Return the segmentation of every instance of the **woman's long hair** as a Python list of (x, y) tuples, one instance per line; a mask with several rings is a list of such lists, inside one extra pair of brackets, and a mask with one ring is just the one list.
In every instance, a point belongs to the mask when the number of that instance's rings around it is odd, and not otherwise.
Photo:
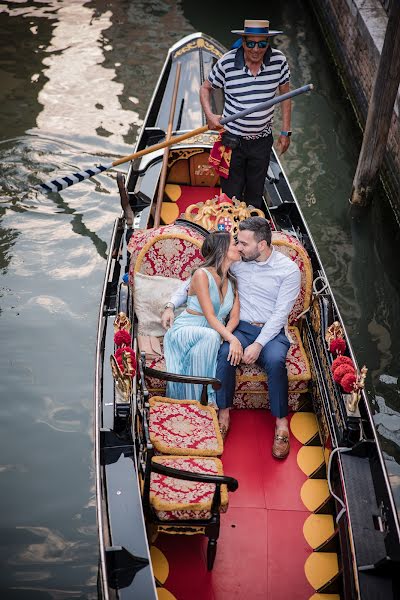
[[(219, 288), (222, 296), (222, 291), (225, 278), (222, 270), (222, 266), (228, 252), (231, 241), (231, 234), (226, 231), (216, 231), (208, 234), (203, 243), (201, 250), (204, 260), (201, 267), (214, 267), (221, 280)], [(227, 277), (231, 282), (234, 290), (236, 290), (236, 279), (232, 273), (228, 269)], [(199, 266), (193, 270), (192, 275), (199, 268)]]

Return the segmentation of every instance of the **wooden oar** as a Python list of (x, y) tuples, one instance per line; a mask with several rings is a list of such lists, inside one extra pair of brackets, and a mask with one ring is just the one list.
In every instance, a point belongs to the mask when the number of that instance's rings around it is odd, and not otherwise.
[[(124, 163), (135, 159), (150, 153), (170, 146), (208, 131), (208, 126), (206, 125), (183, 134), (176, 136), (154, 145), (114, 161), (108, 164), (95, 166), (89, 169), (77, 172), (64, 177), (58, 178), (39, 185), (36, 188), (43, 192), (58, 192), (77, 183)], [(221, 126), (255, 112), (268, 108), (287, 99), (312, 90), (314, 84), (308, 84), (301, 87), (262, 103), (220, 120)]]

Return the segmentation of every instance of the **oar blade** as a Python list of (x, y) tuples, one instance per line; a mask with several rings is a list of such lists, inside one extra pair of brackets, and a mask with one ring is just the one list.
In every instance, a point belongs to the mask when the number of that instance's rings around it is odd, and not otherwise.
[(37, 189), (43, 193), (59, 192), (64, 189), (107, 170), (111, 168), (112, 164), (111, 163), (106, 165), (98, 165), (82, 171), (76, 172), (67, 176), (57, 178), (47, 182), (38, 185)]

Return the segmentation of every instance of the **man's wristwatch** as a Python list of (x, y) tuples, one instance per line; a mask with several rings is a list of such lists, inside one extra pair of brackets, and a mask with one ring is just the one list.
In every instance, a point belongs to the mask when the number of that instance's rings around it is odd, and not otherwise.
[(175, 310), (175, 305), (171, 302), (169, 302), (164, 305), (164, 310), (168, 309), (166, 308), (172, 308), (170, 309)]
[(292, 131), (290, 130), (288, 131), (280, 131), (280, 135), (282, 135), (286, 137), (290, 137), (292, 135)]

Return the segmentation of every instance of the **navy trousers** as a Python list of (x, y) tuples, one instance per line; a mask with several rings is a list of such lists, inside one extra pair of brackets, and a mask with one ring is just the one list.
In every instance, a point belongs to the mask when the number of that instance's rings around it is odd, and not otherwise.
[[(258, 358), (257, 362), (267, 374), (269, 395), (271, 407), (271, 412), (275, 417), (282, 418), (288, 415), (288, 379), (286, 367), (286, 357), (290, 344), (282, 328), (279, 334), (264, 346)], [(227, 358), (229, 351), (229, 342), (224, 342), (220, 347), (217, 360), (216, 377), (222, 381), (222, 388), (216, 392), (216, 401), (219, 408), (227, 408), (232, 406), (235, 389), (236, 367), (231, 365)], [(260, 333), (260, 327), (256, 326), (241, 320), (233, 333), (240, 341), (244, 349), (254, 342)]]

